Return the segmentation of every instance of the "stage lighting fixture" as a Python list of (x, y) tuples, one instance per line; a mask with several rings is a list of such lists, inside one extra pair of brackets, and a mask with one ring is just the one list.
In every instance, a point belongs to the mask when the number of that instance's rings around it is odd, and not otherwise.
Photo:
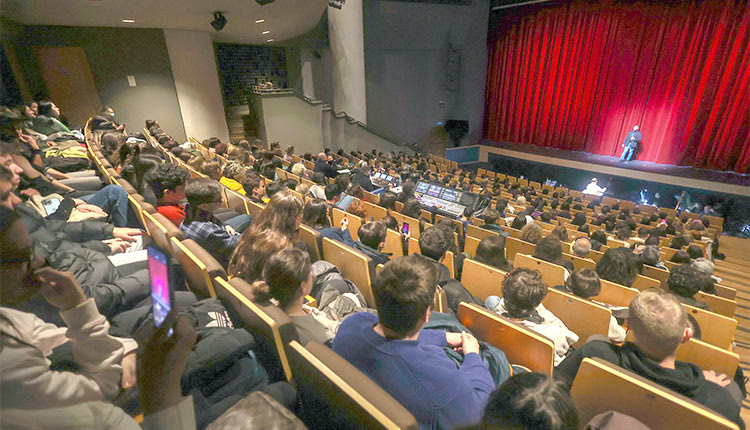
[(210, 24), (214, 29), (216, 32), (220, 31), (224, 28), (227, 23), (227, 19), (226, 19), (221, 11), (217, 11), (213, 13), (214, 18), (213, 20)]
[(336, 8), (341, 10), (346, 0), (329, 0), (328, 6)]

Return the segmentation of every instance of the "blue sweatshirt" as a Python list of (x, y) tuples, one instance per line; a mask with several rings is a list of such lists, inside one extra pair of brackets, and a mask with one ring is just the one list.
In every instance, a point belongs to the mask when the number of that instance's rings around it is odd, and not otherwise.
[(467, 354), (461, 367), (457, 368), (455, 363), (448, 358), (442, 348), (447, 346), (445, 331), (423, 329), (417, 341), (387, 340), (373, 330), (378, 321), (378, 316), (369, 313), (359, 312), (346, 318), (339, 328), (332, 349), (372, 379), (413, 414), (421, 429), (450, 428), (472, 425), (480, 421), (483, 409), (491, 393), (495, 388), (492, 377), (478, 354), (474, 353)]

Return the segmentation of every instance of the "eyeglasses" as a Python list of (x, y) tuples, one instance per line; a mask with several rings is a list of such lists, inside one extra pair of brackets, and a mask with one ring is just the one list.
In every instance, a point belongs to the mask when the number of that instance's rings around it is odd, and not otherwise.
[(28, 255), (23, 257), (9, 258), (0, 258), (0, 265), (13, 264), (17, 264), (28, 263), (30, 266), (34, 260), (35, 256), (32, 248), (29, 248)]

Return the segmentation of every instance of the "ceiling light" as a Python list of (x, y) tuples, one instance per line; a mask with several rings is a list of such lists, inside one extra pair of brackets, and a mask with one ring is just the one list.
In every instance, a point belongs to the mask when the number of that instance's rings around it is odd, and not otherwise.
[(226, 24), (227, 20), (224, 16), (221, 11), (217, 11), (213, 13), (214, 18), (213, 20), (210, 24), (217, 32), (222, 30)]
[(135, 20), (133, 19), (122, 19), (122, 22), (125, 23), (135, 23)]
[(267, 42), (273, 42), (274, 40), (272, 37), (271, 39), (267, 39)]
[(262, 34), (265, 34), (263, 35), (270, 33), (270, 31), (266, 30), (268, 31), (263, 31)]
[(262, 23), (266, 20), (262, 19), (257, 19), (259, 20), (255, 20), (255, 22), (256, 24), (261, 23)]

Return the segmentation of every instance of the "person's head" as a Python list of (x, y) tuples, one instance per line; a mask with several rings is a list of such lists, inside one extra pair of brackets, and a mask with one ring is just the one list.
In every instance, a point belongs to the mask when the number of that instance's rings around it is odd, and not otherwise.
[(616, 223), (614, 231), (616, 239), (621, 240), (625, 240), (630, 238), (632, 234), (631, 229), (627, 223), (621, 221), (621, 222)]
[(389, 210), (395, 210), (395, 203), (397, 200), (397, 195), (391, 192), (386, 192), (380, 197), (378, 205), (382, 207)]
[(185, 187), (185, 193), (188, 203), (193, 207), (209, 213), (214, 213), (221, 205), (223, 201), (222, 188), (221, 183), (209, 178), (196, 178), (188, 181)]
[(297, 163), (292, 166), (291, 173), (298, 176), (303, 176), (307, 170), (303, 163), (299, 162), (301, 163)]
[(402, 338), (416, 334), (429, 319), (429, 310), (434, 298), (437, 282), (437, 267), (416, 255), (394, 258), (386, 264), (376, 278), (373, 284), (373, 291), (380, 324), (394, 339)]
[(690, 255), (685, 251), (678, 251), (674, 253), (674, 255), (670, 258), (670, 262), (681, 264), (685, 264), (690, 263), (691, 259), (690, 260)]
[(480, 262), (504, 270), (509, 270), (509, 264), (505, 257), (505, 236), (492, 235), (481, 240), (476, 249), (475, 259)]
[(221, 179), (222, 173), (221, 163), (214, 161), (210, 161), (203, 164), (201, 168), (201, 172), (206, 175), (210, 178), (217, 181)]
[(245, 175), (242, 181), (242, 185), (247, 195), (260, 199), (266, 195), (266, 191), (265, 182), (259, 173), (253, 170), (248, 170)]
[(229, 161), (223, 166), (222, 173), (224, 177), (236, 180), (237, 181), (242, 181), (245, 171), (245, 167), (239, 163), (235, 161)]
[(552, 236), (548, 236), (538, 241), (534, 254), (534, 257), (549, 262), (556, 263), (560, 261), (562, 257), (562, 242), (558, 239)]
[(667, 285), (670, 291), (675, 294), (684, 297), (692, 297), (700, 290), (702, 285), (701, 273), (697, 271), (695, 267), (690, 264), (682, 264), (671, 269), (669, 277), (667, 281)]
[(713, 262), (705, 258), (701, 257), (692, 262), (691, 265), (694, 269), (701, 273), (709, 276), (713, 275), (715, 266)]
[(606, 245), (607, 241), (607, 236), (605, 232), (601, 230), (596, 230), (590, 234), (590, 239), (595, 240), (603, 245)]
[(27, 229), (18, 216), (13, 210), (0, 204), (0, 275), (4, 281), (0, 285), (0, 304), (5, 306), (18, 304), (28, 301), (37, 293), (40, 287), (39, 282), (33, 272), (43, 264), (41, 260), (34, 257), (33, 248), (33, 241)]
[(387, 215), (380, 220), (381, 221), (385, 224), (387, 228), (398, 231), (399, 227), (398, 221), (394, 217), (390, 215)]
[(574, 241), (572, 246), (572, 250), (575, 255), (579, 257), (584, 258), (590, 253), (591, 249), (591, 243), (589, 239), (585, 237), (579, 237)]
[(326, 201), (321, 199), (310, 199), (305, 205), (302, 214), (302, 223), (315, 229), (330, 227), (330, 222), (328, 218), (328, 205)]
[(384, 222), (380, 221), (372, 221), (361, 225), (357, 232), (360, 241), (365, 245), (373, 249), (381, 250), (385, 244), (386, 234), (387, 228)]
[(186, 169), (176, 164), (160, 164), (148, 175), (147, 180), (159, 202), (171, 204), (176, 203), (186, 198), (185, 190), (186, 184), (190, 176)]
[(643, 249), (641, 253), (642, 260), (644, 264), (652, 266), (656, 266), (659, 262), (661, 257), (660, 252), (657, 245), (646, 245)]
[(314, 172), (311, 179), (315, 184), (325, 187), (328, 182), (327, 181), (325, 174), (322, 172)]
[(686, 251), (691, 259), (696, 259), (704, 257), (704, 254), (702, 249), (699, 245), (692, 244), (688, 246)]
[(543, 228), (537, 223), (532, 223), (524, 226), (521, 230), (520, 240), (527, 242), (536, 244), (542, 239), (544, 232)]
[(601, 290), (601, 284), (600, 279), (594, 270), (586, 268), (572, 273), (565, 282), (567, 289), (577, 296), (587, 299), (598, 295)]
[(52, 102), (48, 100), (43, 100), (38, 102), (38, 115), (43, 115), (58, 118), (61, 112), (59, 108)]
[(285, 182), (280, 180), (276, 180), (269, 182), (266, 188), (266, 194), (269, 198), (273, 198), (273, 196), (282, 191), (287, 189)]
[(518, 214), (512, 222), (510, 227), (514, 229), (519, 230), (523, 228), (526, 224), (527, 221), (525, 215), (521, 214)]
[(634, 125), (633, 129), (634, 131), (638, 131), (639, 130), (639, 126), (638, 125)]
[(238, 277), (251, 284), (256, 281), (262, 279), (262, 273), (267, 259), (272, 255), (282, 250), (293, 247), (292, 241), (285, 235), (278, 231), (270, 229), (258, 228), (252, 226), (243, 233), (230, 261), (227, 272), (231, 277)]
[(324, 191), (325, 191), (326, 199), (330, 202), (334, 203), (340, 201), (342, 191), (339, 185), (335, 183), (326, 185)]
[(407, 216), (417, 219), (421, 219), (421, 206), (420, 202), (416, 198), (410, 197), (405, 200), (401, 213)]
[(481, 428), (485, 430), (516, 429), (555, 430), (575, 430), (579, 428), (579, 421), (576, 407), (569, 393), (563, 383), (541, 373), (528, 372), (515, 375), (506, 381), (492, 393), (484, 409)]
[(497, 225), (499, 219), (501, 215), (497, 210), (490, 207), (490, 208), (485, 209), (482, 213), (480, 217), (486, 224), (490, 224)]
[(253, 226), (260, 229), (272, 229), (278, 231), (287, 236), (292, 243), (296, 239), (301, 221), (303, 204), (299, 198), (288, 191), (283, 191), (274, 195), (265, 207), (263, 211), (253, 220)]
[(502, 292), (506, 309), (511, 317), (518, 318), (522, 318), (526, 316), (541, 303), (548, 293), (548, 288), (542, 279), (541, 273), (537, 270), (532, 270), (525, 268), (515, 268), (506, 276), (502, 283)]
[(654, 360), (661, 361), (675, 353), (680, 343), (689, 340), (692, 331), (688, 328), (688, 321), (686, 312), (678, 300), (669, 292), (656, 288), (652, 288), (638, 294), (631, 302), (629, 308), (629, 326), (635, 338), (634, 342), (645, 355)]
[(446, 236), (439, 227), (435, 226), (428, 228), (420, 234), (419, 243), (421, 254), (436, 261), (441, 261), (446, 253), (451, 247), (452, 243), (447, 240)]
[(636, 263), (631, 251), (626, 248), (622, 247), (618, 248), (608, 249), (597, 263), (595, 269), (600, 278), (612, 282), (628, 287), (631, 286), (637, 276), (638, 272)]
[(286, 248), (272, 255), (268, 258), (263, 268), (262, 274), (263, 280), (252, 283), (253, 295), (253, 300), (257, 302), (266, 302), (273, 298), (277, 300), (279, 307), (286, 310), (290, 305), (311, 292), (313, 283), (310, 259), (306, 252), (296, 248)]

